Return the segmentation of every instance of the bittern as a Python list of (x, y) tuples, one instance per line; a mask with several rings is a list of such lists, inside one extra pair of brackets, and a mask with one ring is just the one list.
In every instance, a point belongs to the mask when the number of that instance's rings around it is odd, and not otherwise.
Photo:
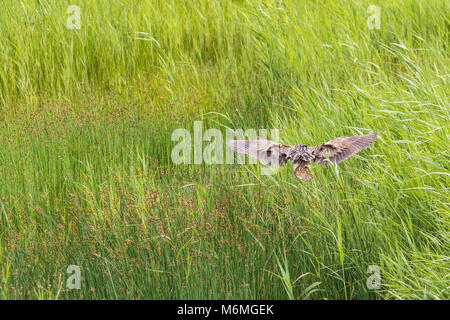
[(228, 147), (236, 152), (247, 154), (256, 158), (263, 163), (269, 165), (283, 165), (291, 160), (294, 171), (297, 178), (308, 180), (310, 179), (310, 174), (309, 170), (311, 161), (318, 163), (324, 167), (326, 167), (331, 163), (335, 164), (339, 163), (370, 145), (377, 137), (377, 133), (372, 133), (367, 135), (357, 136), (345, 136), (334, 139), (317, 146), (309, 146), (302, 144), (297, 144), (293, 146), (285, 145), (268, 140), (262, 139), (258, 137), (256, 140), (231, 140), (227, 142)]

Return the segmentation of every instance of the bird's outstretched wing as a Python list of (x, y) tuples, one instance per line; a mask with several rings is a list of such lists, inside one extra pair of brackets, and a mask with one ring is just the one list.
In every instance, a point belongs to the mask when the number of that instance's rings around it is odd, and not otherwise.
[(366, 135), (358, 136), (354, 136), (348, 137), (346, 136), (337, 138), (312, 148), (312, 153), (314, 157), (314, 161), (320, 164), (325, 168), (331, 160), (332, 163), (337, 163), (341, 162), (356, 153), (370, 145), (377, 137), (377, 133), (372, 133)]
[(257, 159), (263, 163), (269, 165), (281, 165), (287, 162), (287, 155), (289, 150), (292, 146), (284, 145), (268, 140), (262, 139), (258, 137), (256, 140), (231, 140), (226, 143), (228, 147), (236, 152), (241, 153), (247, 154)]

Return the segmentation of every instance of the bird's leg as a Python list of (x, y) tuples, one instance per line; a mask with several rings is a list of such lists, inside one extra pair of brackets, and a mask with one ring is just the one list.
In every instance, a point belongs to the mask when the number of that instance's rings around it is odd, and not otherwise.
[(308, 161), (299, 160), (293, 162), (293, 167), (295, 174), (297, 178), (302, 179), (308, 180), (310, 179), (309, 168), (310, 166), (310, 162)]

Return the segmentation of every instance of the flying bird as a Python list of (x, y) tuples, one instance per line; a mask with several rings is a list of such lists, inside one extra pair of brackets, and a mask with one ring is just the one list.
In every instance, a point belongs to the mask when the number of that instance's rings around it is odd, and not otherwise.
[(310, 146), (299, 144), (292, 146), (280, 144), (272, 141), (259, 138), (255, 140), (231, 140), (227, 142), (227, 146), (236, 152), (247, 154), (258, 159), (262, 163), (273, 166), (282, 165), (290, 161), (292, 162), (294, 171), (297, 178), (308, 180), (310, 179), (310, 174), (309, 170), (311, 161), (318, 163), (324, 167), (327, 167), (329, 163), (336, 164), (343, 161), (352, 155), (360, 151), (370, 145), (377, 137), (377, 133), (372, 133), (367, 135), (357, 136), (345, 136), (334, 139), (317, 146)]

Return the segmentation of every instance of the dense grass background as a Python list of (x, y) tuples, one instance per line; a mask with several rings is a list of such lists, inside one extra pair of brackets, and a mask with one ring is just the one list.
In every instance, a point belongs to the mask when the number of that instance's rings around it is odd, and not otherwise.
[[(338, 299), (449, 299), (449, 24), (449, 1), (117, 1), (87, 1), (3, 0), (0, 18), (0, 292), (1, 298), (118, 299), (207, 299)], [(318, 144), (337, 136), (378, 132), (380, 137), (371, 147), (333, 169), (312, 168), (314, 179), (307, 183), (295, 179), (289, 166), (274, 176), (259, 175), (258, 165), (172, 165), (170, 157), (174, 128), (192, 129), (194, 120), (202, 120), (204, 128), (279, 128), (282, 143)], [(66, 290), (67, 266), (74, 264), (81, 267), (81, 290)], [(69, 4), (81, 6), (81, 30), (69, 30), (65, 26)], [(380, 266), (382, 289), (370, 291), (366, 286), (368, 265)], [(381, 29), (367, 29), (367, 7), (373, 4), (381, 6)]]

